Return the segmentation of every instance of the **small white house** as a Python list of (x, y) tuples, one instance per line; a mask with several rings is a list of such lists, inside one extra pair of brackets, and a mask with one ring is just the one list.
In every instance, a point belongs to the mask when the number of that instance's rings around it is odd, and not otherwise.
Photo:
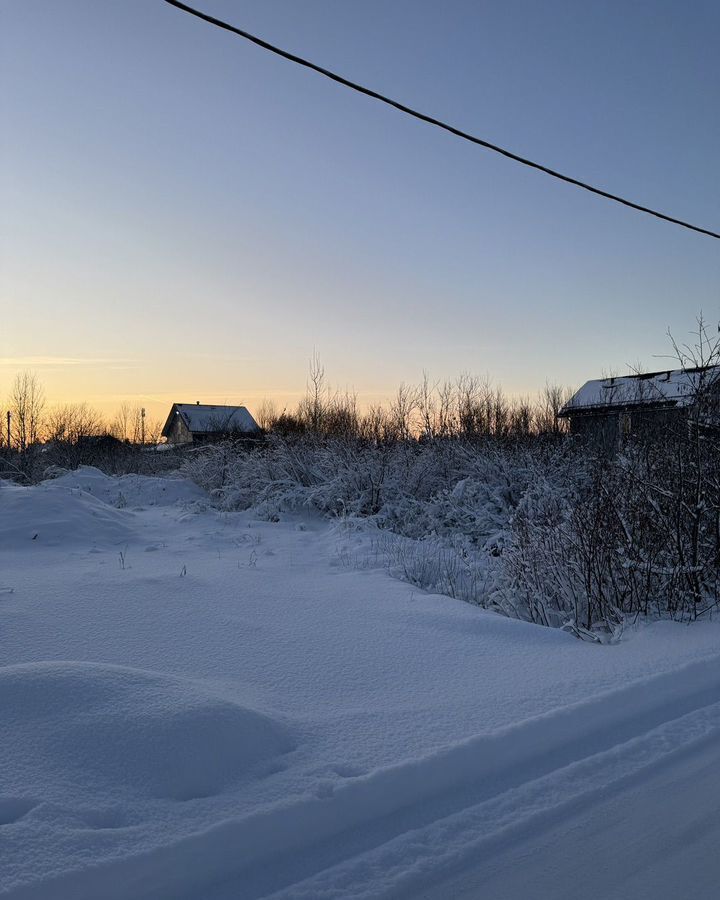
[(261, 430), (247, 408), (243, 406), (209, 405), (197, 403), (193, 404), (181, 403), (174, 403), (162, 430), (162, 435), (168, 443), (178, 445), (216, 440), (260, 436)]

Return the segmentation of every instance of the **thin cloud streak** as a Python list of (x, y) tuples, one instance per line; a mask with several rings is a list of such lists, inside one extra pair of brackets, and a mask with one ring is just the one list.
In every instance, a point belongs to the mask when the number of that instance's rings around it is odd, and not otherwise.
[(138, 360), (118, 358), (83, 358), (52, 356), (20, 356), (16, 357), (0, 357), (0, 367), (7, 368), (61, 368), (83, 366), (108, 366), (122, 368), (132, 368), (138, 365)]

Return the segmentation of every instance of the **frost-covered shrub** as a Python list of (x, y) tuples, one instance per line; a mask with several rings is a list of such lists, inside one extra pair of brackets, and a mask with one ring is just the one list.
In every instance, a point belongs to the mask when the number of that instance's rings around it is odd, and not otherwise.
[(691, 620), (714, 610), (720, 600), (720, 458), (713, 434), (683, 427), (642, 441), (628, 442), (615, 457), (595, 456), (585, 447), (567, 465), (562, 462), (551, 472), (533, 479), (510, 521), (498, 591), (506, 603), (517, 602), (519, 614), (543, 624), (568, 626), (577, 632), (615, 634), (627, 616), (649, 615)]
[(351, 444), (343, 441), (317, 441), (310, 437), (287, 437), (271, 436), (264, 448), (249, 452), (239, 452), (228, 446), (207, 447), (195, 453), (186, 465), (184, 471), (211, 494), (223, 509), (245, 509), (251, 506), (270, 516), (286, 511), (308, 508), (330, 516), (348, 515), (371, 516), (380, 509), (388, 450)]
[(628, 615), (659, 615), (691, 620), (716, 606), (720, 595), (720, 456), (706, 438), (691, 445), (688, 435), (628, 445), (615, 457), (594, 455), (591, 449), (566, 436), (526, 441), (444, 439), (372, 441), (351, 437), (323, 437), (307, 434), (271, 435), (263, 447), (249, 452), (228, 446), (206, 447), (193, 452), (184, 469), (226, 509), (250, 509), (272, 520), (285, 511), (310, 509), (328, 517), (362, 520), (377, 530), (376, 552), (395, 573), (411, 583), (542, 625), (566, 628), (597, 640), (615, 636)]
[[(498, 560), (469, 544), (459, 535), (454, 543), (434, 537), (410, 539), (388, 532), (382, 532), (373, 540), (372, 559), (382, 561), (394, 575), (425, 590), (450, 596), (472, 604), (495, 608), (496, 604), (489, 601), (489, 585), (492, 581)], [(506, 610), (498, 605), (502, 612)]]
[(528, 450), (517, 447), (501, 448), (491, 441), (471, 445), (456, 441), (394, 442), (384, 444), (353, 440), (271, 435), (265, 447), (251, 452), (238, 452), (228, 445), (205, 447), (193, 453), (184, 471), (212, 494), (220, 506), (227, 509), (260, 508), (272, 513), (308, 507), (326, 515), (372, 517), (378, 525), (411, 537), (467, 534), (475, 544), (484, 544), (490, 539), (497, 539), (524, 490), (531, 471), (527, 461)]
[(229, 445), (203, 448), (192, 453), (184, 471), (209, 492), (223, 509), (252, 509), (271, 520), (286, 510), (312, 509), (326, 516), (362, 519), (373, 525), (384, 538), (376, 540), (376, 550), (395, 573), (418, 586), (531, 619), (496, 590), (497, 573), (511, 518), (543, 458), (548, 465), (555, 451), (509, 442), (444, 440), (371, 442), (359, 440), (319, 438), (307, 435), (271, 435), (263, 449), (239, 453)]
[(572, 507), (567, 497), (545, 478), (539, 477), (529, 485), (513, 516), (503, 556), (502, 576), (499, 580), (497, 594), (507, 606), (514, 609), (518, 616), (545, 625), (562, 625), (577, 605), (574, 587), (576, 580), (569, 571), (569, 544), (571, 531)]
[(400, 533), (417, 538), (433, 535), (453, 541), (460, 536), (474, 546), (497, 552), (503, 545), (505, 531), (512, 513), (527, 487), (530, 476), (527, 448), (508, 445), (502, 446), (492, 441), (479, 444), (449, 446), (450, 451), (440, 465), (437, 459), (424, 461), (425, 470), (432, 468), (433, 477), (423, 493), (415, 492), (398, 499), (397, 503), (384, 509), (381, 519), (385, 525)]

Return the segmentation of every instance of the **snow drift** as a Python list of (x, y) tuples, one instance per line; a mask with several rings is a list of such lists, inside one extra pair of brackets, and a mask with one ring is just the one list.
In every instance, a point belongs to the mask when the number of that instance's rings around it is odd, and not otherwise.
[(183, 800), (214, 795), (258, 766), (295, 748), (291, 732), (278, 720), (217, 696), (189, 680), (126, 667), (70, 662), (46, 662), (0, 668), (0, 691), (4, 720), (3, 783), (17, 802), (28, 792), (42, 796), (52, 794), (54, 784), (78, 783), (88, 790), (111, 796), (126, 795)]
[(165, 506), (207, 500), (207, 495), (204, 490), (185, 478), (169, 476), (159, 477), (134, 474), (111, 476), (92, 466), (82, 466), (77, 469), (61, 473), (50, 483), (60, 487), (80, 490), (93, 496), (111, 506), (119, 508), (127, 507)]
[(96, 547), (108, 548), (120, 546), (133, 537), (132, 514), (123, 510), (115, 509), (102, 500), (80, 490), (69, 490), (64, 486), (50, 481), (31, 488), (0, 483), (0, 503), (3, 507), (0, 522), (0, 550), (13, 550), (35, 547), (89, 548)]

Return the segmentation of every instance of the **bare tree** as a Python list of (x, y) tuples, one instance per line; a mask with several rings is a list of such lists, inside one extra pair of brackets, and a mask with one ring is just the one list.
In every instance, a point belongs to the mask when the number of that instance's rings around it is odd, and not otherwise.
[(272, 399), (264, 398), (259, 406), (257, 414), (257, 422), (264, 431), (270, 431), (279, 418), (279, 414), (275, 403)]
[(535, 410), (532, 403), (529, 398), (525, 397), (516, 398), (509, 408), (509, 415), (508, 430), (514, 437), (527, 438), (533, 433), (535, 425)]
[(146, 418), (145, 425), (145, 440), (146, 444), (155, 445), (159, 443), (162, 435), (162, 430), (164, 423), (162, 420), (156, 418), (154, 419)]
[(386, 440), (389, 430), (389, 425), (386, 411), (382, 406), (376, 405), (371, 405), (364, 414), (360, 417), (358, 425), (358, 435), (361, 440), (375, 446), (379, 445)]
[(456, 398), (456, 414), (457, 428), (460, 434), (465, 437), (477, 436), (485, 431), (486, 420), (483, 402), (484, 398), (484, 385), (477, 377), (463, 372), (458, 378), (455, 384)]
[(131, 432), (132, 411), (129, 404), (123, 403), (118, 410), (110, 426), (110, 433), (119, 440), (123, 441), (130, 440)]
[(498, 437), (504, 437), (508, 434), (510, 414), (509, 405), (508, 401), (501, 387), (497, 387), (494, 391), (491, 398), (492, 410), (492, 420), (491, 433)]
[(337, 393), (330, 399), (324, 412), (322, 427), (323, 433), (327, 435), (346, 438), (356, 437), (358, 433), (359, 419), (356, 394), (348, 391), (343, 394)]
[(76, 443), (84, 438), (100, 435), (105, 429), (105, 424), (101, 415), (86, 403), (66, 404), (52, 408), (47, 415), (45, 432), (48, 440)]
[(130, 441), (134, 444), (140, 444), (144, 442), (145, 435), (144, 430), (144, 410), (137, 406), (132, 408), (131, 412), (130, 429)]
[(423, 371), (423, 379), (418, 391), (418, 402), (421, 421), (421, 432), (424, 439), (431, 439), (438, 435), (438, 412), (435, 397), (438, 385), (430, 383), (428, 371)]
[(315, 434), (320, 432), (323, 420), (329, 401), (329, 390), (326, 380), (325, 370), (316, 351), (314, 351), (310, 361), (307, 389), (307, 394), (303, 402), (304, 406), (303, 413), (309, 427)]
[(447, 380), (437, 386), (437, 395), (438, 399), (437, 414), (437, 430), (438, 436), (445, 437), (449, 437), (456, 431), (453, 412), (453, 386), (451, 381)]
[(538, 397), (536, 417), (536, 425), (539, 433), (552, 434), (559, 434), (567, 429), (566, 421), (559, 417), (560, 410), (570, 399), (574, 392), (571, 388), (564, 388), (559, 385), (546, 382)]
[(408, 440), (415, 434), (415, 415), (420, 405), (419, 392), (417, 388), (401, 383), (390, 405), (389, 415), (390, 421), (394, 429), (396, 437), (400, 440)]
[(157, 420), (149, 420), (143, 416), (143, 408), (139, 406), (132, 406), (127, 403), (123, 403), (118, 410), (110, 425), (109, 433), (119, 440), (135, 444), (141, 444), (144, 436), (145, 443), (157, 443), (162, 430), (162, 423)]
[(9, 402), (9, 407), (11, 415), (13, 439), (18, 450), (23, 453), (40, 438), (42, 425), (42, 416), (45, 405), (45, 397), (44, 390), (35, 373), (25, 371), (16, 375), (11, 391)]

